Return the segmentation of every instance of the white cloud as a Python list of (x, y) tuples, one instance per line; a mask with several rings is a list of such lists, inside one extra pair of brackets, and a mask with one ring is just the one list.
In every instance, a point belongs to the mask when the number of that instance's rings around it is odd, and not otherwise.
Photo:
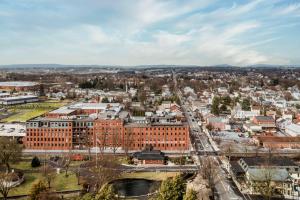
[(297, 14), (299, 17), (300, 13), (300, 3), (296, 3), (298, 4), (291, 4), (287, 6), (279, 8), (278, 10), (278, 14), (283, 15), (293, 14)]
[[(44, 63), (48, 62), (80, 64), (110, 64), (125, 65), (148, 64), (191, 64), (208, 65), (224, 63), (242, 65), (261, 63), (286, 63), (285, 59), (275, 57), (272, 52), (262, 52), (259, 47), (263, 44), (275, 42), (280, 37), (276, 37), (277, 31), (274, 27), (285, 26), (289, 23), (275, 22), (270, 13), (278, 8), (272, 7), (275, 1), (263, 0), (250, 0), (245, 3), (235, 4), (225, 3), (220, 6), (212, 3), (222, 0), (193, 0), (188, 2), (171, 0), (131, 0), (117, 4), (109, 1), (89, 1), (87, 6), (84, 1), (76, 0), (82, 3), (82, 11), (77, 7), (73, 5), (69, 7), (66, 0), (64, 7), (68, 7), (67, 15), (61, 12), (54, 15), (49, 11), (45, 13), (42, 9), (37, 12), (40, 17), (36, 23), (33, 17), (37, 14), (32, 12), (31, 17), (25, 21), (32, 21), (32, 27), (22, 30), (15, 29), (15, 34), (5, 34), (0, 32), (0, 49), (3, 53), (2, 63), (22, 62), (27, 63), (33, 62)], [(286, 15), (295, 14), (299, 9), (298, 4), (281, 7), (281, 12)], [(106, 16), (95, 17), (99, 13), (110, 13)], [(64, 24), (68, 20), (72, 21), (64, 27)], [(8, 28), (16, 23), (8, 23)], [(14, 59), (16, 54), (21, 59)], [(60, 17), (63, 22), (58, 25)], [(46, 21), (54, 17), (53, 21)], [(40, 16), (42, 12), (46, 14)], [(298, 26), (297, 22), (293, 23)]]
[(210, 58), (211, 59), (216, 58), (215, 64), (220, 63), (224, 63), (236, 65), (244, 65), (262, 63), (266, 63), (270, 60), (268, 57), (244, 45), (234, 43), (235, 37), (248, 31), (258, 28), (258, 23), (243, 23), (231, 27), (227, 27), (225, 30), (213, 29), (210, 31), (204, 33), (199, 37), (197, 49), (201, 54)]

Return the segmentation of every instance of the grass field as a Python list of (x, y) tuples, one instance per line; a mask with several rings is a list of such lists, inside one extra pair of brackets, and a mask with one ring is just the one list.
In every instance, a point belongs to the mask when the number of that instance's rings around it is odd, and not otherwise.
[[(11, 165), (11, 168), (22, 170), (28, 170), (33, 169), (31, 166), (31, 161), (21, 161), (17, 163)], [(34, 168), (37, 169), (39, 168)]]
[(1, 120), (1, 122), (25, 122), (30, 119), (33, 118), (37, 117), (46, 113), (50, 111), (58, 108), (62, 106), (67, 104), (67, 102), (51, 101), (44, 101), (46, 102), (29, 103), (27, 104), (17, 105), (9, 107), (8, 108), (9, 112), (15, 113), (7, 118)]
[[(77, 185), (77, 179), (75, 175), (73, 174), (69, 174), (68, 178), (64, 176), (64, 172), (60, 174), (56, 175), (55, 179), (53, 180), (51, 184), (51, 188), (56, 191), (72, 190), (81, 189), (81, 185)], [(37, 183), (41, 180), (43, 180), (42, 174), (40, 173), (26, 173), (25, 176), (25, 180), (21, 185), (17, 187), (12, 189), (9, 193), (10, 196), (17, 195), (22, 195), (29, 194), (31, 189), (33, 185)]]

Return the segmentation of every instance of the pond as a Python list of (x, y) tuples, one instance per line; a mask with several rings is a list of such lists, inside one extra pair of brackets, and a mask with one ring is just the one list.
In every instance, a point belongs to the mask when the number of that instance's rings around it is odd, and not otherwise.
[(116, 191), (119, 195), (128, 197), (133, 196), (138, 196), (145, 195), (149, 193), (151, 193), (158, 189), (160, 185), (160, 182), (158, 181), (149, 180), (145, 179), (121, 179), (119, 180), (113, 181), (112, 183)]

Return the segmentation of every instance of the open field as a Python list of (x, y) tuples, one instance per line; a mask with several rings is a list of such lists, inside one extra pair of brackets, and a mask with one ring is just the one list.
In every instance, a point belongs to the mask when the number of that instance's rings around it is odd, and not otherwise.
[(13, 114), (10, 116), (1, 120), (1, 122), (25, 122), (30, 119), (44, 114), (50, 111), (58, 108), (62, 106), (67, 104), (69, 102), (51, 101), (46, 101), (44, 102), (31, 103), (25, 104), (12, 106), (8, 107), (8, 111)]

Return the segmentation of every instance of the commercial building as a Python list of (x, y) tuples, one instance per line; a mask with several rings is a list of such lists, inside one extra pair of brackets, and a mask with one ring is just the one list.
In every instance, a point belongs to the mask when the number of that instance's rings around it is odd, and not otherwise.
[(40, 84), (36, 82), (24, 81), (8, 81), (6, 82), (0, 82), (0, 90), (13, 91), (11, 90), (22, 91), (34, 91), (40, 88)]
[(300, 137), (282, 136), (259, 136), (257, 138), (260, 145), (266, 148), (289, 148), (296, 149), (300, 148)]
[(90, 105), (81, 103), (66, 107), (50, 112), (43, 117), (37, 118), (30, 120), (26, 123), (27, 134), (24, 142), (27, 149), (46, 150), (60, 150), (77, 149), (84, 150), (90, 148), (97, 148), (101, 150), (109, 150), (114, 151), (121, 148), (123, 151), (142, 150), (148, 145), (152, 146), (156, 149), (166, 151), (185, 151), (189, 149), (189, 129), (188, 124), (175, 116), (168, 115), (164, 116), (159, 116), (154, 115), (150, 117), (145, 117), (143, 122), (136, 123), (131, 121), (130, 116), (123, 114), (127, 112), (122, 110), (123, 106), (120, 104), (97, 104)]
[(12, 105), (28, 103), (35, 102), (39, 101), (39, 98), (37, 96), (33, 95), (28, 95), (24, 96), (16, 96), (0, 98), (0, 104), (5, 105)]
[(261, 126), (262, 130), (268, 132), (274, 132), (276, 131), (276, 127), (275, 120), (273, 117), (269, 116), (255, 116), (253, 119), (253, 123), (257, 125)]

